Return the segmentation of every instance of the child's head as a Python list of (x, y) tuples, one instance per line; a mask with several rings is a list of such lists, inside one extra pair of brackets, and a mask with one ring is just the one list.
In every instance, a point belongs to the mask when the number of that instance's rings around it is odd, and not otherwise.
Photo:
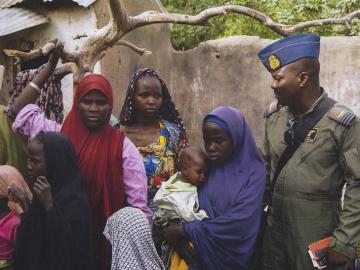
[(208, 163), (208, 159), (204, 152), (200, 149), (195, 147), (187, 147), (180, 152), (180, 156), (179, 158), (181, 171), (187, 180), (193, 185), (198, 186), (203, 183), (207, 179), (209, 167)]
[(28, 171), (30, 175), (35, 177), (40, 176), (45, 176), (47, 175), (45, 158), (44, 149), (44, 133), (39, 133), (38, 135), (29, 141), (27, 148), (27, 154), (28, 158), (27, 161), (27, 165)]

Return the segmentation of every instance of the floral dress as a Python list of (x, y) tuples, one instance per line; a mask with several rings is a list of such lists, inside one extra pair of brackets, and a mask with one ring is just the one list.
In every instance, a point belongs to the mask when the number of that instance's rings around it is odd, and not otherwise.
[(160, 135), (156, 141), (156, 142), (144, 147), (137, 147), (141, 155), (142, 155), (148, 179), (148, 204), (152, 211), (154, 212), (157, 208), (153, 201), (153, 199), (162, 182), (170, 178), (178, 169), (177, 158), (178, 160), (178, 152), (186, 145), (184, 136), (180, 131), (176, 124), (163, 119), (161, 119), (159, 123), (160, 129)]

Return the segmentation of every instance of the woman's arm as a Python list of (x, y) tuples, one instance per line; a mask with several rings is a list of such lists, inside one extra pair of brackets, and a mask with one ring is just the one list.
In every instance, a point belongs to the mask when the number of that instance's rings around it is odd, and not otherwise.
[(25, 107), (27, 104), (34, 103), (40, 93), (40, 90), (47, 81), (54, 71), (58, 61), (61, 53), (63, 49), (63, 46), (61, 42), (57, 42), (55, 47), (53, 51), (51, 52), (48, 63), (41, 71), (23, 90), (14, 104), (9, 108), (13, 115), (17, 115), (23, 107)]
[(22, 109), (16, 117), (14, 122), (12, 125), (12, 129), (14, 133), (17, 133), (22, 135), (29, 139), (33, 138), (40, 132), (50, 132), (48, 131), (60, 132), (61, 125), (56, 122), (52, 120), (46, 119), (45, 114), (37, 105), (33, 104), (28, 104)]
[(128, 205), (142, 210), (148, 219), (150, 224), (152, 224), (152, 213), (147, 204), (147, 178), (142, 158), (140, 154), (133, 143), (127, 138), (125, 138), (123, 148), (123, 159), (122, 163), (124, 175), (123, 178), (125, 195), (126, 195)]
[(194, 249), (190, 246), (190, 242), (187, 238), (186, 233), (185, 235), (183, 224), (179, 222), (175, 221), (170, 221), (168, 226), (162, 230), (162, 232), (163, 236), (167, 243), (175, 248), (175, 249), (179, 254), (181, 258), (185, 260), (188, 265), (192, 264), (192, 263), (194, 259)]

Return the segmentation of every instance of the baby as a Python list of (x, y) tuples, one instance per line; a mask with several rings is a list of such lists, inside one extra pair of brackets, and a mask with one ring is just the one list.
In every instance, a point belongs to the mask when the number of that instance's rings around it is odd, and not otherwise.
[(180, 152), (179, 162), (181, 171), (176, 173), (166, 181), (162, 183), (161, 187), (157, 192), (154, 198), (154, 202), (158, 205), (158, 209), (154, 212), (154, 225), (159, 228), (167, 225), (170, 220), (178, 219), (182, 222), (190, 222), (194, 220), (200, 220), (208, 216), (205, 211), (199, 209), (199, 202), (197, 192), (197, 187), (206, 181), (209, 168), (207, 157), (203, 151), (195, 147), (187, 147)]

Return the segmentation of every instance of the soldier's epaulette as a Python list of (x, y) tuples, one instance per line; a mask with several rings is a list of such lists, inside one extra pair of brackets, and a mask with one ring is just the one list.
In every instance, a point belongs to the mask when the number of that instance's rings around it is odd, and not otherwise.
[(264, 117), (266, 118), (273, 114), (274, 113), (278, 111), (279, 111), (280, 107), (279, 105), (278, 107), (278, 103), (279, 102), (275, 101), (273, 102), (272, 102), (268, 108), (264, 113)]
[(354, 122), (356, 119), (356, 114), (355, 114), (351, 111), (345, 108), (336, 107), (336, 106), (329, 110), (328, 115), (329, 118), (337, 122), (346, 127), (350, 127)]

